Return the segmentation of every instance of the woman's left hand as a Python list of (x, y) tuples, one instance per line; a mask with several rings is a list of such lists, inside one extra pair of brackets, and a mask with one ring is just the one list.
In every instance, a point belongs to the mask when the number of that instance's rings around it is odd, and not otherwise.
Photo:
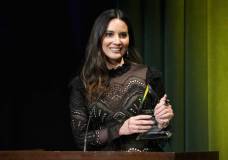
[(160, 100), (158, 104), (155, 106), (154, 113), (155, 118), (158, 123), (158, 127), (160, 128), (164, 128), (168, 126), (169, 122), (173, 117), (174, 115), (172, 107), (168, 102), (166, 93)]

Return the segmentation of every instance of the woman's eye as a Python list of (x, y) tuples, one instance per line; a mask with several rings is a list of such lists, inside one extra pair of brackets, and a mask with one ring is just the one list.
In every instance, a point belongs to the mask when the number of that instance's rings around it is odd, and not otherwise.
[(122, 33), (121, 33), (118, 35), (122, 38), (126, 38), (128, 35), (128, 33), (124, 32)]
[(105, 37), (112, 37), (113, 35), (113, 33), (111, 32), (106, 32), (105, 35)]

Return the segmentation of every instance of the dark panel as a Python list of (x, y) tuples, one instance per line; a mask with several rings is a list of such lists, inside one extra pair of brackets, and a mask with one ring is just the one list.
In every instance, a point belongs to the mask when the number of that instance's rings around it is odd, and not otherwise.
[(79, 67), (83, 60), (85, 46), (93, 23), (96, 16), (105, 9), (115, 7), (116, 1), (99, 1), (99, 6), (95, 7), (96, 1), (83, 0), (52, 0), (48, 1), (44, 0), (34, 1), (24, 0), (20, 1), (14, 0), (0, 3), (0, 41), (1, 43), (0, 50), (2, 57), (3, 63), (1, 63), (3, 71), (1, 76), (3, 81), (1, 84), (1, 92), (4, 98), (0, 103), (0, 123), (1, 127), (0, 138), (0, 149), (31, 149), (40, 148), (50, 150), (54, 149), (63, 150), (67, 150), (74, 149), (74, 142), (71, 133), (68, 102), (69, 96), (68, 84), (72, 77), (78, 73)]

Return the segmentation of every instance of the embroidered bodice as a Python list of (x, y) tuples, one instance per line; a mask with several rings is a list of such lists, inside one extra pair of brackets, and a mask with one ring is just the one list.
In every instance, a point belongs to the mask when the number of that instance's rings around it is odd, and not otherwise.
[[(164, 89), (161, 80), (160, 72), (151, 69), (147, 66), (128, 62), (117, 68), (109, 71), (110, 82), (108, 88), (94, 103), (87, 105), (87, 103), (84, 94), (85, 89), (82, 82), (78, 76), (72, 82), (72, 92), (70, 100), (70, 104), (72, 121), (72, 129), (75, 140), (79, 148), (82, 149), (86, 144), (87, 150), (128, 150), (131, 148), (136, 148), (142, 150), (154, 150), (157, 146), (157, 142), (141, 141), (135, 141), (137, 134), (126, 136), (119, 136), (118, 132), (124, 121), (130, 117), (141, 113), (143, 109), (139, 104), (139, 100), (142, 96), (145, 90), (146, 84), (150, 84), (159, 98), (163, 97)], [(144, 106), (153, 109), (156, 103), (150, 101)], [(85, 140), (85, 133), (86, 137), (86, 143)]]

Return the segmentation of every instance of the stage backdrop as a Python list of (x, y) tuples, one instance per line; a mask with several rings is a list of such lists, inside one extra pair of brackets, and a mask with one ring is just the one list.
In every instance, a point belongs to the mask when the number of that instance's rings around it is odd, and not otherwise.
[(2, 99), (0, 103), (0, 149), (31, 149), (64, 150), (76, 150), (71, 133), (69, 107), (69, 91), (68, 85), (70, 81), (78, 72), (83, 61), (85, 48), (93, 22), (100, 12), (106, 9), (119, 7), (129, 14), (136, 32), (136, 44), (143, 57), (145, 63), (161, 70), (167, 91), (175, 112), (175, 117), (172, 123), (174, 135), (170, 143), (167, 147), (167, 151), (197, 151), (218, 150), (220, 154), (220, 160), (228, 159), (228, 126), (227, 122), (228, 108), (227, 94), (228, 88), (227, 82), (228, 76), (227, 52), (228, 48), (228, 0), (119, 0), (105, 0), (98, 1), (82, 0), (47, 0), (34, 1), (24, 0), (0, 1), (0, 27), (1, 66), (1, 81), (1, 87)]
[(228, 1), (224, 0), (177, 0), (173, 1), (165, 0), (142, 1), (136, 0), (134, 4), (127, 1), (121, 1), (122, 8), (128, 11), (134, 19), (134, 26), (137, 30), (138, 47), (143, 54), (145, 63), (158, 68), (163, 71), (168, 95), (170, 98), (175, 111), (175, 118), (173, 122), (174, 128), (174, 135), (172, 140), (171, 147), (174, 151), (193, 151), (216, 150), (220, 151), (220, 159), (224, 160), (228, 158), (227, 150), (228, 148), (228, 126), (227, 122), (228, 106), (228, 87), (227, 83), (228, 73), (227, 53), (228, 49)]

